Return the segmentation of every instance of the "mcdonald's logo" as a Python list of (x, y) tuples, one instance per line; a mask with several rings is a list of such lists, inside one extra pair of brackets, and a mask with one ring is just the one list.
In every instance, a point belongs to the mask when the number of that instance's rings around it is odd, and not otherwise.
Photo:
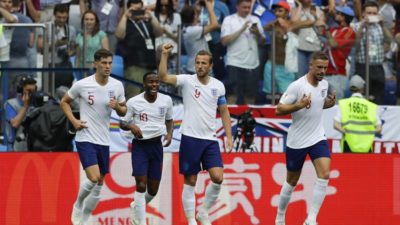
[[(5, 219), (4, 221), (6, 225), (19, 225), (27, 212), (21, 212), (21, 206), (27, 200), (22, 198), (27, 196), (23, 192), (28, 188), (34, 188), (40, 192), (35, 196), (29, 196), (29, 201), (35, 201), (35, 206), (39, 208), (40, 215), (33, 215), (35, 224), (56, 224), (60, 220), (59, 215), (61, 211), (65, 214), (66, 210), (59, 205), (61, 199), (71, 198), (65, 191), (60, 191), (62, 179), (66, 179), (74, 181), (68, 188), (70, 193), (76, 193), (79, 185), (79, 161), (75, 154), (61, 153), (62, 154), (52, 153), (21, 153), (15, 161), (3, 162), (8, 164), (14, 168), (10, 174), (10, 180), (5, 199), (1, 199), (5, 202)], [(32, 217), (32, 212), (28, 214)], [(37, 213), (37, 209), (33, 209)], [(66, 221), (66, 218), (61, 219)]]

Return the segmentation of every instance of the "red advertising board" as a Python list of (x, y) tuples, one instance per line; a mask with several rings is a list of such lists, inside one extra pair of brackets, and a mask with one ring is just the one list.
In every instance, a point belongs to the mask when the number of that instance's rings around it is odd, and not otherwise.
[(0, 224), (5, 225), (55, 225), (70, 224), (71, 207), (77, 195), (79, 183), (79, 161), (76, 154), (66, 153), (0, 153)]
[[(84, 178), (77, 155), (73, 153), (0, 153), (0, 225), (70, 225), (71, 207), (76, 197), (80, 180)], [(324, 204), (321, 209), (318, 221), (320, 225), (394, 225), (400, 224), (400, 155), (390, 154), (333, 154), (331, 176)], [(218, 201), (212, 208), (210, 215), (213, 225), (273, 225), (280, 188), (286, 175), (284, 154), (241, 153), (223, 154), (225, 168), (224, 181)], [(90, 225), (129, 225), (129, 203), (132, 199), (135, 186), (131, 174), (130, 153), (113, 154), (110, 169), (112, 175), (106, 179), (102, 193), (103, 199), (94, 212)], [(163, 178), (158, 196), (148, 206), (148, 225), (176, 225), (187, 224), (181, 202), (181, 195), (183, 178), (178, 173), (178, 153), (166, 153)], [(303, 174), (293, 194), (287, 213), (287, 224), (291, 225), (302, 224), (306, 216), (312, 193), (315, 180), (315, 173), (311, 162), (307, 160), (303, 168)], [(196, 189), (197, 205), (201, 204), (205, 190), (210, 181), (207, 173), (201, 173), (198, 177)]]
[[(400, 224), (400, 156), (385, 155), (333, 154), (331, 177), (324, 204), (321, 209), (318, 219), (319, 224), (326, 225), (365, 225)], [(224, 154), (225, 171), (223, 187), (217, 203), (211, 210), (210, 217), (214, 225), (237, 225), (250, 224), (273, 225), (275, 220), (277, 202), (281, 186), (286, 176), (284, 154), (270, 154), (246, 153), (244, 154)], [(310, 204), (311, 197), (316, 176), (311, 161), (307, 160), (303, 168), (303, 174), (293, 194), (287, 213), (286, 224), (293, 225), (303, 223), (306, 217), (307, 209)], [(174, 206), (173, 210), (174, 220), (173, 224), (184, 224), (185, 219), (180, 198), (183, 179), (178, 174), (178, 157), (174, 154), (173, 173), (173, 198)], [(204, 196), (204, 188), (210, 181), (207, 173), (199, 174), (196, 190), (197, 201)]]

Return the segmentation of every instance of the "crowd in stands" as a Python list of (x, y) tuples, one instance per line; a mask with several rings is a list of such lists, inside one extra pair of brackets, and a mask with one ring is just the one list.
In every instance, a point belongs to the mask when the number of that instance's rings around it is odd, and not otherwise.
[[(174, 46), (169, 64), (169, 70), (178, 73), (194, 74), (194, 57), (199, 50), (209, 50), (213, 55), (213, 76), (226, 85), (228, 104), (270, 104), (277, 100), (291, 82), (307, 73), (311, 54), (317, 51), (325, 51), (329, 57), (329, 65), (325, 78), (336, 93), (338, 100), (350, 95), (348, 84), (351, 77), (356, 74), (364, 78), (369, 84), (369, 99), (378, 104), (396, 105), (398, 96), (398, 46), (400, 42), (400, 1), (392, 0), (231, 0), (41, 0), (0, 0), (0, 25), (4, 23), (47, 23), (54, 24), (54, 31), (48, 32), (48, 36), (44, 37), (42, 30), (36, 28), (0, 26), (0, 64), (2, 69), (13, 68), (35, 68), (39, 65), (45, 67), (38, 59), (46, 51), (50, 52), (50, 62), (56, 67), (54, 89), (61, 87), (70, 87), (74, 81), (92, 72), (93, 55), (98, 49), (105, 48), (123, 59), (123, 74), (118, 74), (139, 85), (126, 84), (126, 98), (137, 95), (141, 90), (142, 75), (147, 72), (156, 71), (158, 63), (157, 52), (161, 44), (169, 43)], [(8, 98), (16, 97), (15, 83), (20, 72), (10, 70), (6, 79), (1, 79), (2, 87), (8, 88)], [(73, 68), (89, 68), (89, 72), (67, 70)], [(36, 70), (24, 71), (31, 76), (36, 77)], [(7, 99), (3, 99), (4, 88), (0, 97), (2, 106)], [(175, 93), (180, 91), (166, 88), (165, 90)], [(178, 57), (178, 48), (181, 48), (182, 56)], [(182, 37), (178, 36), (180, 27), (182, 31)], [(177, 64), (181, 64), (180, 71), (177, 71)], [(45, 50), (46, 43), (51, 47)], [(6, 87), (3, 80), (8, 80)]]

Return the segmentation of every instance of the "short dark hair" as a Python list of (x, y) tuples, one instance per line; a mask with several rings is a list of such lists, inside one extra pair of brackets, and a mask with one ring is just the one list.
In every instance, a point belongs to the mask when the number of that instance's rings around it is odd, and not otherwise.
[(311, 55), (310, 59), (310, 63), (316, 60), (329, 60), (329, 59), (326, 53), (321, 51), (317, 51), (319, 52), (315, 52)]
[(237, 0), (236, 5), (238, 5), (242, 3), (243, 2), (252, 2), (252, 0)]
[(143, 7), (143, 1), (141, 0), (128, 0), (127, 3), (127, 8), (129, 8), (131, 4), (136, 4), (141, 3)]
[(146, 72), (143, 76), (143, 83), (144, 83), (148, 76), (152, 75), (156, 75), (157, 77), (157, 73), (152, 71), (148, 72)]
[(59, 4), (55, 5), (53, 12), (53, 13), (55, 16), (57, 12), (62, 13), (69, 13), (69, 5), (67, 4)]
[(213, 58), (212, 54), (208, 51), (204, 50), (200, 50), (196, 55), (195, 59), (197, 59), (197, 56), (201, 55), (205, 55), (209, 56), (209, 63), (212, 64), (213, 62)]
[(111, 53), (109, 50), (105, 49), (100, 49), (96, 51), (94, 55), (94, 61), (100, 61), (101, 59), (102, 58), (113, 57), (112, 51)]
[(187, 26), (193, 23), (193, 21), (195, 17), (195, 10), (192, 6), (188, 5), (185, 5), (181, 11), (180, 16), (181, 14), (181, 19), (183, 26)]
[(373, 1), (366, 1), (363, 6), (362, 9), (363, 13), (367, 7), (376, 7), (379, 11), (379, 6), (377, 2)]

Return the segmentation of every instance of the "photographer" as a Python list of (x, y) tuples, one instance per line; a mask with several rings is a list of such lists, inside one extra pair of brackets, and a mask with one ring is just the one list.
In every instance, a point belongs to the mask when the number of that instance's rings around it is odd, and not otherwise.
[(37, 91), (31, 95), (30, 102), (30, 108), (26, 114), (25, 119), (22, 123), (26, 139), (28, 151), (35, 152), (46, 152), (51, 151), (55, 152), (62, 151), (72, 151), (72, 140), (74, 136), (72, 129), (73, 128), (64, 114), (57, 101), (46, 93), (41, 91)]
[(36, 81), (31, 76), (25, 75), (19, 75), (17, 83), (17, 97), (7, 100), (4, 106), (4, 108), (6, 119), (6, 123), (5, 125), (6, 129), (7, 147), (8, 151), (27, 151), (27, 144), (23, 128), (21, 124), (25, 118), (30, 105), (30, 99), (32, 94), (37, 91)]
[[(127, 10), (121, 18), (117, 27), (115, 34), (119, 40), (119, 47), (117, 53), (123, 56), (125, 69), (125, 78), (142, 84), (142, 75), (146, 73), (146, 72), (155, 71), (157, 67), (156, 63), (155, 38), (160, 36), (163, 34), (163, 30), (156, 18), (153, 18), (150, 11), (143, 9), (143, 2), (140, 0), (129, 0), (127, 3)], [(128, 98), (133, 96), (139, 93), (141, 88), (131, 85), (126, 88), (126, 94)]]
[[(72, 68), (72, 65), (69, 60), (70, 56), (74, 54), (76, 31), (74, 27), (68, 24), (69, 16), (69, 6), (66, 4), (59, 4), (54, 7), (54, 13), (55, 45), (54, 43), (55, 49), (54, 63), (56, 68)], [(70, 87), (74, 79), (72, 70), (66, 71), (55, 71), (55, 87), (64, 86)], [(43, 36), (39, 34), (38, 41), (38, 49), (42, 51), (44, 46), (43, 40)], [(51, 38), (51, 32), (48, 38)]]
[[(375, 2), (366, 2), (363, 6), (363, 19), (359, 22), (354, 24), (353, 28), (356, 32), (356, 39), (355, 43), (356, 49), (355, 61), (356, 61), (355, 73), (359, 75), (364, 79), (366, 79), (366, 56), (369, 56), (369, 80), (365, 81), (370, 84), (370, 93), (366, 93), (366, 95), (370, 94), (370, 100), (377, 104), (383, 104), (383, 100), (385, 84), (384, 69), (382, 65), (384, 61), (384, 48), (385, 44), (390, 44), (392, 39), (392, 35), (389, 30), (385, 27), (381, 16), (378, 15), (379, 11), (379, 5)], [(368, 36), (368, 49), (366, 46), (367, 34)], [(368, 34), (366, 29), (368, 26)]]

